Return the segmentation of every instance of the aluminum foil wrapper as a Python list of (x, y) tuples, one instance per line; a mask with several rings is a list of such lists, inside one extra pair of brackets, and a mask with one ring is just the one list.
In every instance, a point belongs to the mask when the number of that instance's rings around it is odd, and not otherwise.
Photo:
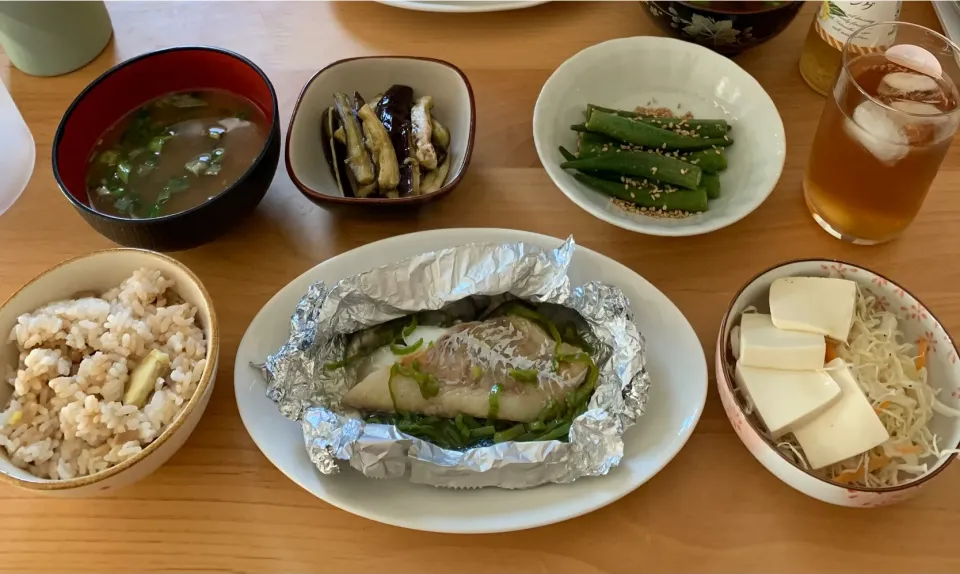
[[(471, 244), (426, 253), (346, 278), (329, 287), (320, 281), (310, 287), (293, 314), (289, 341), (267, 360), (262, 368), (267, 384), (267, 393), (285, 416), (301, 422), (307, 451), (314, 464), (324, 475), (338, 472), (341, 460), (371, 478), (406, 478), (412, 482), (452, 488), (498, 487), (515, 489), (605, 474), (623, 458), (623, 433), (643, 414), (650, 384), (645, 365), (643, 339), (635, 324), (627, 297), (615, 286), (594, 282), (572, 287), (567, 273), (576, 247), (572, 237), (551, 252), (527, 243)], [(342, 358), (347, 335), (418, 311), (437, 310), (470, 296), (501, 296), (505, 294), (535, 303), (552, 303), (575, 310), (586, 322), (600, 375), (588, 410), (573, 421), (568, 441), (507, 442), (458, 451), (448, 450), (400, 432), (392, 425), (365, 423), (355, 410), (340, 407), (340, 400), (354, 382), (345, 368), (325, 372), (324, 365)]]

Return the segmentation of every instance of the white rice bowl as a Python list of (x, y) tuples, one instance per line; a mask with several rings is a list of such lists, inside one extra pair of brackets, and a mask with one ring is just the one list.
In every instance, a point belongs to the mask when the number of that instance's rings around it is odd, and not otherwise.
[[(118, 286), (104, 293), (52, 303), (32, 312), (20, 315), (10, 334), (10, 342), (19, 352), (19, 364), (15, 372), (2, 374), (13, 390), (0, 415), (0, 444), (11, 463), (40, 478), (62, 480), (98, 473), (135, 456), (162, 433), (193, 395), (206, 366), (207, 345), (195, 306), (181, 300), (175, 291), (175, 281), (155, 269), (140, 268)], [(123, 392), (135, 368), (154, 348), (169, 355), (170, 365), (156, 381), (153, 391), (143, 408), (122, 403)]]

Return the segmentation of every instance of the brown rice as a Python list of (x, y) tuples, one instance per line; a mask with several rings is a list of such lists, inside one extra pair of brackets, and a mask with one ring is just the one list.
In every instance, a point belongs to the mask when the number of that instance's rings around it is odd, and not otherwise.
[[(141, 268), (117, 287), (97, 297), (86, 297), (54, 303), (19, 317), (9, 339), (17, 345), (20, 354), (18, 371), (7, 380), (14, 390), (6, 408), (0, 415), (0, 443), (13, 463), (42, 478), (67, 479), (96, 473), (136, 455), (162, 432), (194, 393), (206, 363), (206, 340), (196, 318), (197, 308), (181, 301), (174, 291), (175, 282), (155, 270)], [(170, 370), (156, 380), (152, 395), (142, 409), (121, 402), (130, 374), (153, 348), (166, 353), (171, 361)]]

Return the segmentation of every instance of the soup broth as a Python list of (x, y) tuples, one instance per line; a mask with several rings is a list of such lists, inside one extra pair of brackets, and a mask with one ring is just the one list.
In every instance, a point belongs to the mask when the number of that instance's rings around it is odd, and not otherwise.
[(202, 90), (168, 94), (149, 102), (126, 116), (106, 131), (97, 143), (91, 156), (86, 179), (89, 204), (100, 213), (129, 218), (153, 218), (185, 211), (213, 198), (238, 180), (251, 166), (262, 150), (267, 138), (268, 123), (262, 111), (252, 101), (221, 90)]

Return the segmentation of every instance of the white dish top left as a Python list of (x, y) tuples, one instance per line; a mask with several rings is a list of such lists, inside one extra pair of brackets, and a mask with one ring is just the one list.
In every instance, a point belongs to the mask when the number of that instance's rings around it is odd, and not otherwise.
[(10, 208), (23, 192), (32, 174), (35, 161), (35, 144), (31, 133), (5, 86), (0, 81), (0, 215)]

